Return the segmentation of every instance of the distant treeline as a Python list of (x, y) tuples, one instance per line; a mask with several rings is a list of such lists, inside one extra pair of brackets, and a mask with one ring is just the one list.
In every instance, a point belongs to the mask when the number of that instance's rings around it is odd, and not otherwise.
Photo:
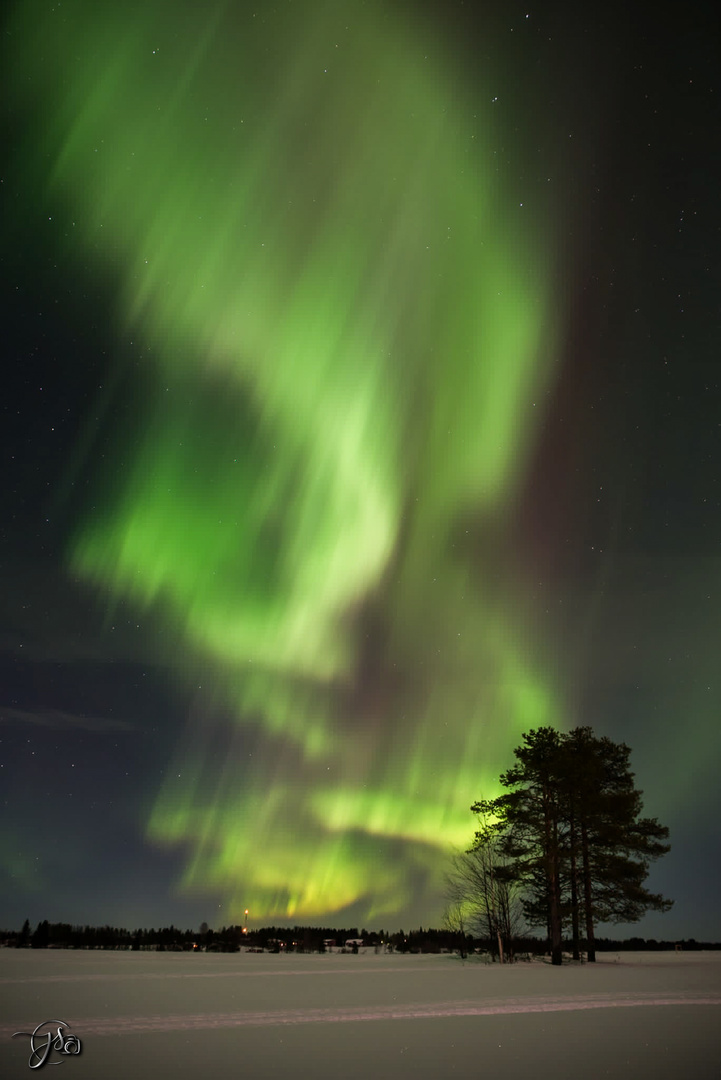
[[(138, 951), (189, 951), (236, 952), (242, 949), (260, 949), (270, 951), (323, 952), (330, 948), (357, 951), (359, 947), (403, 953), (427, 953), (484, 951), (488, 946), (484, 941), (452, 931), (420, 928), (406, 933), (402, 929), (391, 933), (356, 928), (268, 927), (246, 931), (242, 925), (225, 926), (215, 931), (204, 923), (197, 931), (173, 927), (128, 930), (110, 926), (94, 927), (42, 921), (33, 930), (27, 919), (20, 931), (0, 931), (0, 941), (5, 947), (125, 950)], [(596, 938), (597, 951), (692, 951), (721, 949), (721, 942), (699, 942), (692, 938), (674, 942), (634, 937), (626, 940)], [(535, 937), (518, 937), (515, 942), (515, 955), (545, 955), (548, 947), (546, 940)]]
[(721, 942), (700, 942), (693, 938), (674, 942), (634, 937), (629, 939), (617, 940), (606, 938), (596, 938), (596, 950), (601, 952), (618, 951), (672, 951), (679, 949), (686, 951), (717, 950), (721, 949)]
[[(322, 952), (329, 948), (349, 948), (367, 947), (394, 951), (437, 952), (459, 948), (459, 933), (450, 930), (419, 929), (407, 934), (402, 930), (392, 933), (369, 931), (355, 927), (342, 928), (320, 927), (265, 927), (248, 931), (241, 925), (224, 926), (216, 931), (203, 923), (199, 930), (181, 929), (172, 925), (168, 927), (130, 930), (111, 926), (94, 927), (42, 921), (33, 931), (27, 919), (21, 931), (0, 931), (0, 940), (8, 947), (148, 950), (161, 951), (196, 950), (226, 952), (249, 948), (277, 951)], [(472, 947), (473, 940), (468, 935), (466, 944)]]

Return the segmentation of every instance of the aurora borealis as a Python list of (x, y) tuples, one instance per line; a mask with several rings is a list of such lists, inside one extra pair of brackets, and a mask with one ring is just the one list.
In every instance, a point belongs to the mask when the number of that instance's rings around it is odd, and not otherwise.
[[(152, 672), (166, 757), (164, 767), (138, 781), (135, 819), (146, 853), (175, 861), (167, 896), (217, 907), (219, 922), (240, 922), (246, 907), (261, 921), (392, 923), (415, 911), (438, 923), (449, 848), (470, 839), (470, 802), (490, 794), (522, 732), (540, 724), (576, 725), (595, 645), (607, 632), (608, 590), (629, 517), (617, 466), (607, 471), (613, 496), (598, 563), (594, 543), (602, 483), (587, 470), (589, 517), (573, 505), (574, 484), (606, 432), (562, 419), (606, 387), (569, 346), (580, 325), (579, 265), (594, 279), (606, 257), (584, 251), (591, 216), (574, 187), (577, 162), (556, 129), (560, 117), (536, 113), (508, 74), (514, 58), (533, 55), (534, 12), (507, 14), (527, 50), (499, 32), (499, 16), (474, 16), (480, 60), (438, 8), (379, 2), (197, 5), (160, 0), (118, 8), (79, 0), (58, 5), (21, 1), (10, 20), (12, 107), (32, 119), (34, 138), (17, 146), (14, 175), (29, 177), (36, 208), (59, 227), (51, 249), (63, 277), (101, 283), (103, 357), (82, 341), (89, 387), (50, 494), (58, 518), (57, 565), (67, 588), (97, 613), (103, 643), (126, 623), (117, 658)], [(10, 877), (32, 880), (15, 838), (7, 842)], [(9, 718), (33, 711), (11, 699)]]

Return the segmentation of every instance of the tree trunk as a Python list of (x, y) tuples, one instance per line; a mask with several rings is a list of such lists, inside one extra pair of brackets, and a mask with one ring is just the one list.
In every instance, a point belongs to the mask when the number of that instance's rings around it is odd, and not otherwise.
[(579, 937), (579, 920), (577, 874), (576, 833), (575, 816), (573, 807), (571, 804), (569, 825), (570, 847), (570, 872), (571, 896), (572, 942), (572, 955), (574, 960), (580, 960)]
[(560, 864), (557, 833), (557, 823), (554, 816), (549, 823), (550, 827), (547, 834), (550, 840), (547, 857), (549, 893), (549, 917), (551, 936), (551, 959), (552, 965), (557, 966), (562, 964), (562, 932), (560, 884)]
[(552, 872), (552, 884), (550, 902), (551, 948), (551, 961), (553, 965), (562, 965), (562, 927), (560, 907), (560, 878), (557, 865), (555, 865)]
[(596, 962), (591, 879), (588, 837), (585, 822), (582, 818), (581, 827), (584, 897), (587, 947), (587, 956), (588, 962)]

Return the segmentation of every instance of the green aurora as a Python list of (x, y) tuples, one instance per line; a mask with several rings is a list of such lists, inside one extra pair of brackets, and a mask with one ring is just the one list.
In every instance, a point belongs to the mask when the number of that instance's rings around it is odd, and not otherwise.
[(19, 3), (14, 24), (14, 92), (26, 94), (23, 71), (30, 70), (39, 132), (32, 165), (68, 221), (68, 256), (114, 275), (119, 335), (141, 342), (145, 368), (138, 372), (139, 413), (116, 460), (103, 463), (103, 503), (88, 508), (69, 544), (68, 570), (94, 584), (110, 606), (121, 598), (165, 628), (174, 646), (158, 653), (191, 702), (168, 775), (147, 809), (148, 841), (186, 854), (181, 890), (217, 897), (227, 919), (331, 919), (342, 910), (368, 922), (396, 914), (425, 894), (436, 920), (450, 845), (466, 845), (472, 832), (471, 801), (491, 794), (521, 732), (542, 722), (564, 723), (563, 707), (526, 607), (513, 553), (513, 518), (555, 372), (554, 352), (560, 321), (551, 214), (519, 206), (505, 173), (501, 142), (523, 137), (496, 129), (491, 92), (480, 92), (444, 42), (389, 4), (223, 5), (165, 2), (117, 6), (79, 1), (55, 6)]

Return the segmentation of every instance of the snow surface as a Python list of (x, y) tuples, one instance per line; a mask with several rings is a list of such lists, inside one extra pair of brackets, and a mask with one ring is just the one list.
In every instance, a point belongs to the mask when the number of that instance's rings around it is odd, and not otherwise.
[[(571, 1080), (613, 1077), (622, 1080), (703, 1080), (721, 1077), (721, 952), (600, 954), (598, 963), (555, 967), (540, 961), (503, 966), (445, 955), (343, 954), (202, 954), (0, 949), (0, 1074), (5, 1080), (50, 1072), (52, 1080), (142, 1080), (146, 1077), (341, 1080), (386, 1080), (490, 1077)], [(81, 1056), (51, 1055), (43, 1068), (29, 1073), (30, 1038), (11, 1036), (51, 1019), (65, 1022), (82, 1043)], [(59, 1075), (51, 1060), (63, 1064)]]

